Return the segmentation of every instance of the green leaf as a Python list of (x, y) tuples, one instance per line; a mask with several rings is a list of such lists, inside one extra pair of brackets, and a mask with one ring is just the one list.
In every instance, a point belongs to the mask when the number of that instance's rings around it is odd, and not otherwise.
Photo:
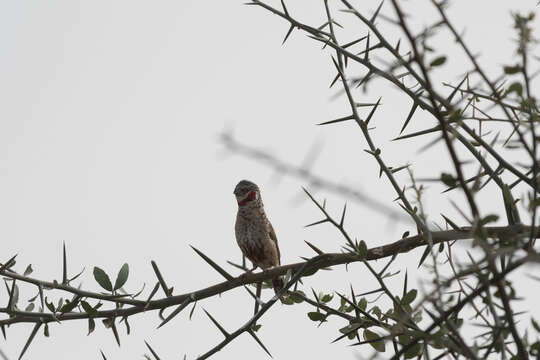
[(430, 67), (434, 67), (439, 66), (445, 63), (447, 58), (446, 56), (440, 56), (431, 61), (430, 66)]
[(34, 309), (35, 306), (34, 303), (30, 303), (25, 309), (25, 311), (30, 312)]
[[(445, 349), (448, 344), (448, 340), (446, 336), (446, 335), (448, 331), (446, 328), (442, 328), (439, 330), (430, 337), (430, 346), (434, 347), (436, 349)], [(423, 335), (418, 335), (420, 336), (416, 336), (416, 337), (420, 337)]]
[(286, 296), (288, 297), (281, 297), (280, 300), (282, 304), (287, 305), (293, 305), (295, 302), (291, 296)]
[(112, 291), (113, 289), (112, 284), (109, 277), (102, 269), (98, 267), (94, 267), (93, 274), (95, 279), (101, 287), (105, 289), (105, 290)]
[(417, 290), (415, 289), (411, 289), (413, 290), (408, 291), (403, 298), (402, 302), (404, 303), (402, 304), (407, 304), (407, 305), (413, 302), (415, 299), (417, 295)]
[(89, 328), (87, 336), (91, 334), (94, 331), (95, 327), (95, 320), (93, 318), (89, 318), (88, 321), (88, 330)]
[[(527, 98), (520, 102), (520, 109), (524, 111), (529, 112), (534, 111), (534, 110), (536, 107), (536, 103), (534, 99), (532, 98)], [(531, 116), (532, 119), (535, 116)]]
[(505, 95), (507, 95), (513, 92), (514, 92), (520, 97), (522, 97), (523, 92), (523, 88), (522, 84), (518, 82), (513, 82), (507, 89)]
[(105, 318), (107, 319), (103, 319), (102, 322), (106, 329), (107, 328), (111, 328), (113, 326), (114, 320), (110, 318)]
[(384, 340), (378, 340), (376, 339), (380, 339), (380, 336), (374, 332), (373, 332), (368, 329), (366, 329), (363, 334), (364, 338), (366, 341), (370, 341), (369, 343), (373, 348), (379, 352), (385, 352), (385, 344)]
[(332, 300), (333, 296), (332, 294), (326, 294), (324, 295), (320, 298), (320, 302), (327, 303)]
[(44, 329), (44, 335), (45, 337), (49, 337), (50, 336), (49, 331), (49, 329), (48, 324), (45, 324)]
[(301, 303), (304, 301), (302, 297), (298, 296), (301, 295), (305, 297), (305, 293), (301, 290), (296, 290), (298, 291), (293, 292), (289, 295), (290, 299), (295, 303)]
[(496, 222), (499, 218), (499, 216), (494, 214), (491, 214), (484, 217), (484, 218), (480, 220), (480, 225), (483, 226), (487, 224), (492, 222)]
[(64, 313), (71, 312), (78, 304), (78, 300), (74, 300), (70, 302), (66, 301), (66, 304), (64, 305), (60, 308), (60, 312)]
[(406, 334), (402, 334), (398, 335), (399, 344), (403, 345), (406, 345), (410, 343), (411, 337), (410, 335)]
[(113, 290), (116, 290), (122, 287), (126, 282), (128, 278), (129, 274), (129, 267), (127, 263), (125, 263), (121, 268), (117, 276)]
[(450, 122), (460, 122), (463, 118), (462, 110), (460, 109), (459, 109), (452, 111), (452, 112), (450, 116)]
[(364, 240), (361, 240), (358, 246), (358, 254), (360, 258), (360, 260), (364, 260), (367, 256), (368, 251), (367, 246)]
[(323, 321), (326, 317), (326, 315), (319, 312), (310, 312), (307, 314), (309, 318), (313, 321)]
[(443, 183), (449, 187), (454, 187), (456, 184), (456, 180), (451, 174), (447, 173), (442, 173), (440, 179)]
[(55, 307), (53, 303), (51, 302), (52, 303), (47, 302), (47, 299), (45, 299), (45, 304), (48, 309), (53, 313), (55, 313)]
[(365, 311), (367, 306), (367, 299), (363, 297), (359, 300), (359, 301), (357, 306), (361, 309)]
[(32, 266), (30, 263), (25, 270), (23, 274), (23, 276), (27, 276), (33, 272)]
[(378, 306), (374, 306), (370, 311), (377, 316), (378, 319), (380, 319), (382, 315), (382, 313), (379, 307)]
[(540, 355), (540, 341), (537, 341), (531, 345), (529, 350), (531, 354), (537, 356), (539, 353)]
[(14, 307), (16, 307), (19, 300), (19, 289), (18, 285), (14, 285), (12, 291), (10, 305)]
[(81, 305), (86, 313), (92, 316), (93, 316), (97, 315), (97, 311), (95, 307), (94, 309), (89, 303), (85, 301), (81, 301)]
[(417, 343), (410, 348), (404, 353), (405, 359), (415, 358), (415, 357), (419, 356), (422, 352), (422, 345), (421, 343)]
[(340, 300), (340, 306), (338, 310), (341, 311), (343, 311), (346, 307), (346, 303), (347, 305), (345, 298), (341, 297)]
[(339, 310), (339, 311), (343, 311), (347, 313), (348, 313), (354, 310), (354, 306), (352, 305), (349, 306), (345, 298), (342, 297), (341, 300), (341, 304)]
[(509, 66), (504, 66), (503, 68), (505, 73), (509, 75), (515, 74), (521, 71), (522, 69), (522, 67), (518, 64), (519, 65)]
[(412, 318), (415, 323), (418, 323), (422, 321), (422, 313), (423, 312), (419, 311), (415, 313)]

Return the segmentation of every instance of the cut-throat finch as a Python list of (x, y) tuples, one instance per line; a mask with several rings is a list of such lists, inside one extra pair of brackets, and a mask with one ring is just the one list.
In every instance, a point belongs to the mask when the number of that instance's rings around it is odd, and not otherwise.
[[(266, 215), (262, 201), (259, 187), (254, 183), (246, 180), (242, 180), (236, 186), (234, 192), (238, 205), (238, 209), (235, 226), (236, 240), (244, 256), (248, 258), (253, 264), (252, 271), (258, 267), (264, 270), (273, 267), (280, 265), (280, 252), (276, 235), (272, 225)], [(271, 280), (276, 293), (280, 291), (283, 287), (283, 281), (280, 276)]]

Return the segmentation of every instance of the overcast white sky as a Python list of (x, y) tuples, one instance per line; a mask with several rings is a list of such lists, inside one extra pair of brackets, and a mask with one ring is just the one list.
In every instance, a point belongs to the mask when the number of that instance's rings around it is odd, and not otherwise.
[[(224, 157), (217, 136), (225, 129), (233, 129), (237, 139), (299, 164), (315, 141), (323, 143), (323, 151), (313, 170), (331, 179), (344, 182), (388, 203), (395, 197), (386, 181), (378, 179), (376, 166), (366, 152), (358, 130), (352, 125), (318, 128), (314, 124), (350, 113), (343, 99), (332, 100), (328, 86), (334, 75), (328, 53), (297, 31), (285, 46), (280, 45), (288, 25), (261, 9), (242, 5), (243, 1), (0, 1), (0, 6), (0, 231), (2, 262), (18, 252), (18, 270), (33, 264), (35, 277), (51, 280), (61, 278), (61, 246), (66, 241), (71, 275), (86, 267), (83, 288), (99, 290), (90, 273), (95, 264), (114, 275), (125, 261), (129, 263), (132, 272), (125, 289), (136, 292), (146, 282), (148, 291), (155, 282), (149, 260), (155, 260), (177, 294), (222, 282), (221, 278), (187, 246), (193, 244), (220, 263), (241, 258), (232, 232), (236, 208), (232, 190), (239, 179), (247, 178), (260, 184), (267, 211), (279, 238), (283, 263), (297, 262), (300, 256), (313, 255), (302, 240), (310, 240), (326, 251), (338, 251), (342, 241), (331, 228), (303, 229), (304, 224), (320, 219), (316, 209), (300, 195), (301, 181), (285, 178), (279, 184), (272, 180), (272, 171), (242, 156)], [(94, 334), (86, 336), (87, 322), (50, 324), (51, 338), (36, 337), (25, 358), (97, 359), (101, 348), (110, 359), (142, 357), (146, 338), (164, 358), (196, 357), (221, 340), (220, 333), (201, 312), (201, 305), (232, 331), (250, 317), (253, 303), (242, 289), (199, 304), (191, 323), (185, 313), (157, 331), (159, 321), (155, 312), (131, 318), (132, 334), (126, 337), (122, 326), (122, 348), (117, 347), (111, 332), (99, 324)], [(334, 321), (319, 328), (306, 317), (307, 305), (277, 306), (264, 316), (259, 334), (276, 359), (310, 357), (353, 359), (356, 351), (343, 343), (331, 344), (341, 323)], [(510, 8), (528, 10), (535, 9), (536, 0), (507, 1), (479, 0), (472, 2), (457, 2), (449, 11), (460, 28), (467, 25), (466, 39), (483, 54), (482, 60), (500, 67), (513, 53)], [(428, 175), (433, 167), (441, 167), (441, 155), (434, 151), (414, 162), (419, 142), (408, 152), (389, 142), (399, 131), (409, 105), (384, 83), (378, 83), (358, 99), (370, 103), (383, 95), (384, 112), (375, 119), (378, 130), (375, 135), (391, 166), (413, 161), (417, 175)], [(395, 241), (404, 230), (413, 230), (408, 223), (389, 225), (388, 219), (370, 209), (352, 203), (349, 220), (351, 232), (373, 246)], [(343, 281), (344, 271), (324, 272), (308, 282), (318, 290), (347, 289), (351, 282), (360, 289), (369, 290), (370, 282), (362, 267), (353, 265)], [(216, 359), (249, 358), (264, 359), (266, 355), (249, 336), (242, 336), (216, 355)], [(8, 330), (8, 342), (0, 341), (0, 348), (12, 359), (16, 358), (32, 328), (19, 324)], [(323, 1), (289, 1), (292, 14), (323, 24)], [(406, 1), (403, 6), (423, 24), (434, 22), (428, 1)], [(418, 253), (404, 255), (400, 265), (415, 273)], [(330, 208), (338, 212), (345, 199), (319, 192), (330, 199)], [(368, 13), (378, 5), (373, 1), (352, 1)], [(449, 82), (468, 69), (454, 67)], [(0, 304), (8, 302), (6, 292), (0, 292)], [(387, 3), (382, 12), (393, 14)]]

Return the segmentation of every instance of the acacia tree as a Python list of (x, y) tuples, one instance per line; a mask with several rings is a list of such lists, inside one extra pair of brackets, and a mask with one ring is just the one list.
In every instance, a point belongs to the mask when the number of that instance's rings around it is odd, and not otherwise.
[[(241, 286), (254, 298), (254, 315), (240, 328), (229, 332), (209, 312), (205, 313), (225, 337), (221, 342), (201, 355), (200, 359), (208, 358), (246, 332), (270, 355), (257, 333), (264, 314), (279, 301), (290, 306), (304, 302), (314, 307), (307, 315), (314, 322), (323, 323), (331, 316), (342, 320), (335, 339), (372, 349), (374, 357), (397, 359), (423, 357), (427, 359), (450, 358), (524, 358), (540, 356), (540, 326), (529, 314), (515, 311), (515, 302), (520, 296), (512, 284), (517, 270), (540, 262), (534, 244), (540, 229), (536, 225), (539, 200), (537, 147), (539, 114), (533, 86), (536, 73), (531, 65), (540, 60), (530, 54), (536, 40), (532, 37), (533, 14), (513, 14), (517, 40), (514, 63), (502, 66), (497, 76), (491, 78), (446, 14), (447, 1), (429, 1), (439, 16), (434, 23), (418, 31), (410, 24), (415, 16), (406, 14), (404, 4), (396, 0), (371, 12), (356, 9), (348, 0), (337, 2), (322, 1), (325, 20), (322, 24), (307, 24), (291, 14), (283, 0), (276, 6), (255, 0), (247, 4), (264, 10), (290, 24), (283, 42), (296, 30), (305, 33), (330, 56), (335, 74), (330, 87), (338, 87), (350, 105), (343, 115), (318, 125), (339, 125), (345, 122), (355, 122), (367, 155), (377, 163), (382, 181), (393, 189), (397, 198), (393, 204), (384, 204), (355, 189), (331, 181), (238, 142), (229, 134), (223, 134), (222, 141), (229, 149), (255, 158), (287, 174), (300, 177), (306, 184), (305, 194), (321, 212), (322, 218), (309, 226), (330, 223), (342, 245), (340, 253), (325, 253), (312, 243), (306, 243), (316, 253), (303, 261), (236, 277), (198, 249), (192, 249), (225, 278), (223, 282), (188, 293), (174, 294), (155, 262), (151, 262), (157, 279), (151, 291), (128, 294), (122, 288), (130, 274), (128, 264), (121, 268), (113, 283), (108, 275), (96, 266), (93, 270), (94, 278), (105, 292), (88, 291), (74, 285), (80, 274), (70, 277), (64, 247), (62, 280), (45, 281), (31, 277), (32, 267), (17, 271), (14, 257), (1, 265), (0, 271), (7, 285), (8, 303), (0, 311), (5, 315), (0, 324), (4, 336), (15, 324), (34, 324), (21, 354), (21, 358), (41, 328), (48, 337), (48, 323), (74, 320), (88, 321), (89, 332), (93, 332), (100, 319), (120, 343), (118, 326), (123, 323), (129, 332), (129, 318), (141, 312), (156, 311), (162, 327), (189, 306), (193, 312), (197, 302)], [(413, 173), (415, 163), (394, 164), (372, 137), (382, 97), (372, 103), (361, 103), (355, 99), (373, 81), (389, 82), (411, 101), (411, 106), (396, 127), (398, 141), (422, 139), (426, 134), (437, 136), (422, 149), (442, 143), (451, 160), (447, 171), (418, 180)], [(340, 214), (333, 214), (308, 189), (314, 188), (339, 193), (349, 200), (358, 200), (385, 214), (407, 217), (413, 226), (402, 238), (382, 246), (370, 248), (350, 235), (345, 224), (346, 206)], [(319, 294), (303, 288), (301, 278), (316, 275), (318, 270), (356, 262), (363, 264), (379, 285), (365, 292)], [(406, 272), (399, 287), (388, 285), (388, 278), (398, 273), (401, 254), (420, 247), (425, 249), (418, 262), (421, 270), (431, 280), (421, 294), (409, 286)], [(443, 215), (441, 220), (425, 211), (423, 196), (427, 180), (444, 184), (450, 202), (460, 215), (458, 219)], [(450, 62), (433, 39), (444, 34), (468, 59), (469, 67), (454, 84), (452, 73), (442, 80), (434, 73)], [(284, 276), (285, 285), (276, 296), (265, 302), (260, 299), (260, 286), (255, 294), (247, 285), (267, 282), (277, 276)], [(404, 133), (420, 111), (429, 114), (435, 124), (420, 131)], [(477, 200), (480, 193), (491, 193), (498, 198), (501, 219)], [(354, 37), (343, 29), (341, 17), (346, 17), (364, 32)], [(18, 294), (21, 285), (35, 289), (35, 295), (24, 305)], [(399, 29), (400, 37), (388, 37), (379, 23), (390, 24)], [(149, 357), (159, 359), (157, 352), (148, 343)], [(53, 291), (64, 293), (57, 301), (50, 301)], [(372, 263), (378, 259), (387, 259), (383, 266)], [(529, 281), (535, 285), (540, 278), (531, 275)], [(246, 271), (246, 266), (228, 262), (233, 266)], [(456, 251), (466, 256), (456, 257)]]

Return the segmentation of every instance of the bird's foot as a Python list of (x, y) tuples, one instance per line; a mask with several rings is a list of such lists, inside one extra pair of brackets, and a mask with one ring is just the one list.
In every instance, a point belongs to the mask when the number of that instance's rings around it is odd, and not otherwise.
[(244, 279), (249, 275), (253, 273), (253, 271), (258, 267), (254, 266), (253, 268), (248, 270), (244, 273), (239, 276), (239, 279), (243, 280)]

